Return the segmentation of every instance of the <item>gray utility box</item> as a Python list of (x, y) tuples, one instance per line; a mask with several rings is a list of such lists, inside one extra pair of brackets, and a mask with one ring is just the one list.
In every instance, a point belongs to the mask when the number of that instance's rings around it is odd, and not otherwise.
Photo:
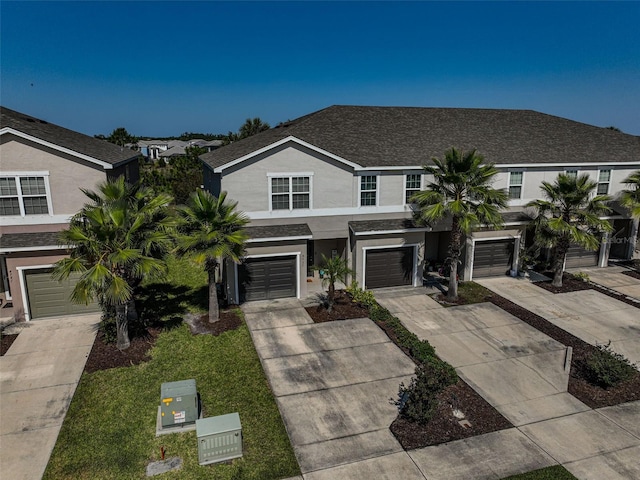
[(160, 405), (161, 423), (163, 428), (186, 424), (195, 422), (199, 416), (199, 403), (196, 388), (196, 383), (194, 379), (164, 383), (161, 386), (161, 401)]
[(196, 420), (196, 431), (197, 435), (199, 464), (203, 465), (220, 462), (242, 457), (243, 453), (242, 433), (240, 419), (238, 412), (229, 414)]

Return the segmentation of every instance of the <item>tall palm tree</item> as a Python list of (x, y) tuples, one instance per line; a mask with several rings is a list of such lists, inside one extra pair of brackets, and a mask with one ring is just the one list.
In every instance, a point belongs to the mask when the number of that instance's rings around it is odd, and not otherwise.
[(596, 250), (600, 245), (601, 234), (612, 230), (610, 223), (599, 217), (611, 210), (605, 203), (611, 199), (606, 195), (593, 195), (598, 183), (591, 181), (588, 174), (573, 176), (560, 173), (553, 183), (543, 181), (541, 187), (543, 198), (529, 202), (526, 206), (535, 208), (535, 216), (532, 224), (535, 234), (535, 243), (539, 246), (552, 249), (552, 268), (554, 272), (553, 285), (557, 287), (562, 286), (562, 279), (566, 254), (571, 244), (575, 243), (587, 249)]
[(446, 217), (452, 219), (451, 238), (449, 246), (450, 272), (447, 300), (454, 301), (458, 300), (458, 277), (457, 272), (463, 244), (463, 237), (471, 233), (474, 228), (481, 225), (496, 227), (502, 224), (501, 210), (507, 206), (507, 196), (506, 191), (490, 187), (498, 170), (491, 164), (483, 164), (484, 158), (475, 150), (464, 152), (453, 147), (446, 151), (443, 159), (433, 158), (434, 166), (425, 166), (423, 170), (432, 175), (434, 180), (428, 184), (427, 188), (415, 194), (412, 198), (417, 207), (414, 213), (416, 221), (425, 224), (431, 224)]
[(227, 201), (226, 192), (222, 192), (218, 198), (207, 191), (198, 190), (190, 196), (186, 206), (178, 208), (178, 214), (181, 220), (178, 229), (177, 241), (178, 245), (176, 252), (181, 256), (193, 258), (196, 262), (202, 264), (208, 275), (209, 297), (209, 322), (213, 323), (219, 320), (219, 310), (216, 283), (216, 271), (219, 267), (221, 261), (228, 259), (239, 262), (244, 253), (244, 249), (247, 236), (244, 228), (249, 222), (248, 218), (241, 212), (236, 210), (237, 202)]
[(239, 131), (239, 138), (242, 139), (256, 134), (269, 129), (270, 125), (266, 122), (264, 122), (258, 117), (251, 119), (247, 118), (245, 122), (241, 127)]
[(640, 219), (640, 170), (637, 170), (624, 179), (623, 182), (628, 187), (621, 191), (620, 198), (620, 203), (624, 206), (630, 209), (632, 218)]
[(323, 253), (321, 256), (322, 261), (321, 266), (324, 276), (322, 282), (324, 285), (328, 285), (327, 297), (328, 301), (328, 310), (331, 311), (335, 301), (335, 284), (339, 279), (346, 283), (348, 275), (352, 275), (353, 271), (349, 269), (347, 260), (341, 257), (335, 256), (337, 257), (327, 258)]
[(115, 308), (117, 336), (117, 347), (122, 350), (129, 347), (128, 320), (136, 318), (134, 290), (143, 278), (161, 276), (167, 268), (163, 258), (170, 248), (172, 240), (169, 231), (171, 224), (166, 208), (173, 199), (167, 194), (153, 195), (149, 189), (126, 183), (123, 177), (98, 184), (98, 192), (82, 189), (83, 193), (90, 199), (71, 220), (69, 228), (60, 233), (60, 242), (71, 247), (70, 256), (57, 262), (54, 268), (53, 277), (59, 280), (67, 279), (74, 271), (81, 274), (72, 292), (71, 299), (74, 303), (88, 303), (94, 300), (99, 300), (105, 312), (111, 307)]

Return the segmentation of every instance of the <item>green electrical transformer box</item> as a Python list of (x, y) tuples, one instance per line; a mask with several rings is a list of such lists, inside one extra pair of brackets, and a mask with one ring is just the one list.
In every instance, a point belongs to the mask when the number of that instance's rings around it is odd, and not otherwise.
[(161, 401), (160, 405), (162, 428), (195, 423), (199, 416), (199, 403), (195, 379), (190, 379), (181, 381), (163, 383), (161, 386)]

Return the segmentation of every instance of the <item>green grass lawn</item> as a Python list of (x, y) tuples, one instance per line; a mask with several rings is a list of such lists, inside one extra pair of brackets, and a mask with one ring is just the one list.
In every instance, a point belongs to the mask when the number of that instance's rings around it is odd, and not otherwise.
[[(177, 456), (183, 458), (182, 470), (165, 474), (158, 478), (195, 479), (279, 479), (299, 474), (299, 469), (282, 421), (246, 326), (219, 336), (203, 335), (193, 336), (185, 324), (161, 333), (151, 353), (152, 360), (137, 366), (107, 370), (83, 375), (68, 412), (45, 474), (44, 479), (126, 479), (145, 478), (146, 464), (160, 458), (160, 448), (164, 446), (167, 457)], [(206, 417), (235, 412), (239, 412), (243, 430), (244, 456), (230, 464), (198, 465), (196, 432), (177, 433), (155, 438), (155, 424), (161, 383), (195, 378)], [(199, 290), (204, 276), (200, 276), (200, 284), (194, 280), (198, 272), (185, 273), (191, 266), (183, 262), (174, 262), (172, 270), (178, 269), (183, 284), (172, 278), (172, 288), (185, 287), (186, 298), (198, 298), (192, 293)], [(188, 310), (199, 310), (199, 305), (182, 305)]]
[(530, 472), (522, 474), (507, 477), (502, 480), (577, 480), (577, 478), (559, 464), (554, 466), (548, 467)]

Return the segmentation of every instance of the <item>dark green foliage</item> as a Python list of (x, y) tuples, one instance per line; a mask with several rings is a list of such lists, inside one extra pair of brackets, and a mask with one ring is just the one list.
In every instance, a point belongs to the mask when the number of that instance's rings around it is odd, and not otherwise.
[(589, 381), (606, 389), (614, 386), (622, 382), (631, 378), (636, 372), (635, 365), (622, 355), (613, 351), (610, 346), (611, 341), (605, 345), (598, 345), (598, 350), (593, 353), (584, 363), (584, 367)]
[(561, 465), (555, 465), (521, 474), (510, 476), (503, 479), (504, 480), (577, 480), (577, 477), (574, 476)]
[(345, 289), (351, 296), (353, 302), (370, 309), (376, 304), (375, 298), (372, 292), (368, 290), (364, 290), (358, 286), (357, 280), (353, 280), (350, 286)]
[(456, 383), (458, 378), (453, 367), (441, 361), (435, 357), (431, 357), (422, 365), (416, 368), (415, 375), (408, 386), (401, 383), (399, 389), (399, 400), (394, 402), (399, 408), (400, 414), (409, 420), (423, 424), (427, 423), (433, 415), (438, 404), (438, 394), (448, 386)]
[(198, 189), (203, 184), (203, 177), (202, 164), (198, 157), (206, 151), (198, 146), (186, 148), (186, 155), (170, 159), (168, 166), (162, 159), (155, 164), (146, 165), (142, 172), (142, 178), (141, 183), (148, 187), (153, 189), (156, 193), (166, 193), (171, 194), (174, 198), (175, 204), (180, 205), (185, 204), (190, 195)]

